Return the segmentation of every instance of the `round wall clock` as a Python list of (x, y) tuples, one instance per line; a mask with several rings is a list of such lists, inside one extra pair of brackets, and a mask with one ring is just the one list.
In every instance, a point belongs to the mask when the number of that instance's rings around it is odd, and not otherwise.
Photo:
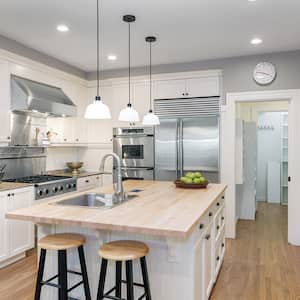
[(272, 83), (275, 79), (277, 74), (275, 66), (271, 63), (267, 62), (262, 62), (258, 64), (257, 64), (254, 70), (253, 75), (255, 82), (261, 85), (267, 85)]

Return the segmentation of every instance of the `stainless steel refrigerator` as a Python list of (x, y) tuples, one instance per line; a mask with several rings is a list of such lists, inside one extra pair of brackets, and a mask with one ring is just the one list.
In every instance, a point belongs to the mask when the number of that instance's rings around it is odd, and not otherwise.
[(189, 171), (200, 171), (210, 182), (219, 183), (219, 115), (211, 115), (209, 116), (204, 116), (181, 118), (160, 118), (161, 124), (156, 128), (155, 137), (155, 180), (174, 180), (182, 176)]

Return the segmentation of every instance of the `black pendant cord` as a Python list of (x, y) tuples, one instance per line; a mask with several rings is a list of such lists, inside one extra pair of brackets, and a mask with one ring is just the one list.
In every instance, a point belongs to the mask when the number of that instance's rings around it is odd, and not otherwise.
[(97, 95), (96, 100), (100, 100), (100, 72), (99, 55), (100, 49), (99, 42), (100, 44), (99, 37), (99, 31), (100, 33), (99, 26), (99, 0), (97, 0)]
[(131, 106), (131, 30), (130, 23), (128, 23), (128, 34), (129, 32), (128, 37), (129, 37), (128, 46), (128, 55), (129, 67), (128, 71), (129, 85), (129, 101), (128, 106)]
[(150, 77), (150, 107), (149, 111), (150, 113), (154, 112), (152, 110), (152, 42), (150, 42), (149, 52), (151, 53), (149, 53), (150, 59), (150, 75), (149, 73)]

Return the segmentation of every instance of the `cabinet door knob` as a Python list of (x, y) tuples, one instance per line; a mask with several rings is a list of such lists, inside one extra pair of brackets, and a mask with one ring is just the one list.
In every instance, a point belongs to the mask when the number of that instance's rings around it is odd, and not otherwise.
[(215, 228), (218, 230), (219, 230), (220, 226), (219, 225)]
[(204, 228), (204, 224), (200, 224), (199, 227), (199, 229), (203, 229)]
[(89, 183), (89, 180), (84, 181), (87, 183)]
[(185, 93), (182, 93), (182, 96), (185, 96)]
[(223, 215), (221, 218), (222, 221), (225, 219)]
[(205, 237), (206, 240), (209, 240), (211, 236), (209, 235), (211, 234), (207, 234)]
[(222, 196), (222, 199), (225, 199), (225, 196)]
[(215, 205), (220, 206), (220, 203), (219, 202)]
[(210, 217), (214, 214), (212, 212), (209, 212), (209, 217)]
[(65, 143), (67, 140), (65, 137), (64, 139)]
[(186, 93), (186, 96), (190, 95), (188, 94), (190, 93)]
[(218, 262), (220, 259), (219, 255), (216, 259)]
[(12, 195), (10, 193), (6, 195), (9, 197)]
[(225, 244), (223, 242), (222, 244), (222, 248), (224, 248)]
[(10, 140), (12, 138), (9, 136), (8, 135), (7, 140)]
[(16, 194), (12, 193), (11, 196), (14, 196)]

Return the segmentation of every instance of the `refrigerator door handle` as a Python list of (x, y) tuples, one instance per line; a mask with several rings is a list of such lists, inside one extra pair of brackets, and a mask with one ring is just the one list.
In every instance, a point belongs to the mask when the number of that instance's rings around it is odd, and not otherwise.
[(179, 120), (179, 169), (180, 177), (184, 176), (183, 175), (184, 169), (184, 163), (183, 156), (184, 158), (183, 151), (183, 120)]
[(177, 120), (176, 125), (176, 176), (178, 180), (179, 177), (179, 123)]

